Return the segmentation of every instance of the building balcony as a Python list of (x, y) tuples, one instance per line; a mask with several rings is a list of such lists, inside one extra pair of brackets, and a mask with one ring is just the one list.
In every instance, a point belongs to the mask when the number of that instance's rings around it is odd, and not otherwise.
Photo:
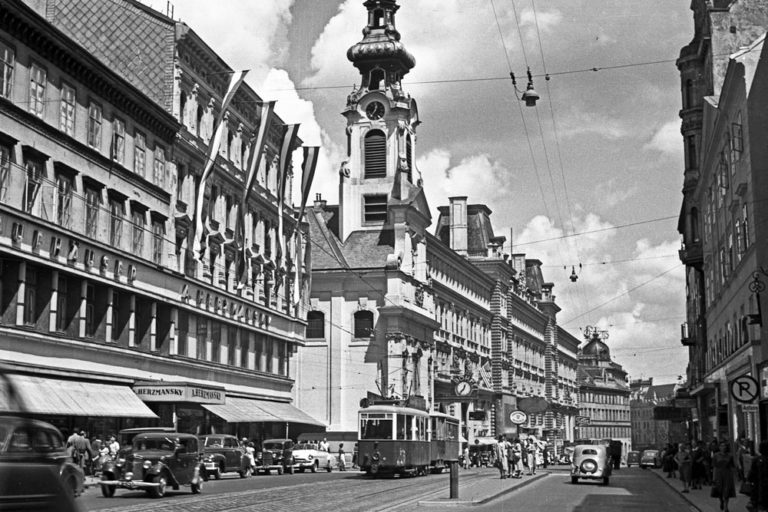
[(701, 240), (690, 243), (684, 243), (679, 251), (679, 257), (682, 263), (688, 266), (699, 266), (703, 264), (703, 248)]

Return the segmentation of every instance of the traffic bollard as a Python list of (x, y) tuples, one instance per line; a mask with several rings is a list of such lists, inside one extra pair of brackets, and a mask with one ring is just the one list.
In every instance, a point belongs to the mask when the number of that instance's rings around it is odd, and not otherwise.
[(459, 475), (458, 462), (456, 461), (449, 462), (450, 474), (450, 499), (459, 499)]

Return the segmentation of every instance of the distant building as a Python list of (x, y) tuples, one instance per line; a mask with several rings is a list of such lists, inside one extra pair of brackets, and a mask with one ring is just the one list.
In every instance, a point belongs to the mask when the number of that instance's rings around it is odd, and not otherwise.
[(579, 352), (579, 409), (582, 422), (578, 429), (578, 439), (605, 439), (620, 440), (624, 446), (624, 455), (632, 446), (630, 403), (630, 390), (627, 380), (627, 375), (622, 366), (612, 360), (609, 348), (605, 342), (607, 338), (607, 332), (588, 327), (585, 333), (586, 344)]
[(674, 402), (675, 394), (678, 384), (653, 385), (653, 378), (645, 380), (634, 380), (630, 382), (630, 402), (632, 441), (633, 450), (662, 449), (668, 442), (677, 443), (687, 441), (687, 434), (684, 421), (675, 421), (664, 413), (675, 412)]

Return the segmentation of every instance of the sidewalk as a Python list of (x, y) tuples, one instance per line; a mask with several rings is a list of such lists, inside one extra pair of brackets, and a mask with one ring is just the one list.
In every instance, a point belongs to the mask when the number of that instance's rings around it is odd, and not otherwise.
[[(710, 497), (710, 486), (702, 486), (702, 489), (692, 490), (688, 493), (682, 493), (682, 484), (678, 478), (667, 478), (662, 469), (650, 469), (656, 476), (680, 494), (689, 504), (700, 512), (720, 512), (719, 499)], [(745, 511), (749, 498), (745, 495), (738, 493), (739, 484), (737, 481), (736, 486), (737, 493), (736, 498), (729, 499), (728, 506), (730, 512), (741, 512)]]
[(434, 497), (418, 501), (418, 507), (443, 507), (477, 505), (484, 504), (502, 495), (506, 494), (547, 476), (550, 472), (546, 470), (537, 470), (536, 474), (532, 476), (525, 475), (519, 479), (500, 479), (498, 470), (494, 468), (482, 468), (472, 472), (463, 469), (459, 476), (459, 499), (449, 499), (450, 490), (439, 491), (442, 496), (436, 494)]

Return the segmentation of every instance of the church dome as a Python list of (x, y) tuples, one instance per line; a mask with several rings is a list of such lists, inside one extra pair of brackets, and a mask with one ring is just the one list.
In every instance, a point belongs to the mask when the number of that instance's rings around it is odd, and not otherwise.
[(586, 344), (582, 350), (582, 355), (586, 357), (595, 358), (602, 360), (610, 360), (610, 348), (602, 340), (593, 338)]
[(407, 51), (402, 42), (389, 38), (366, 38), (350, 47), (347, 53), (347, 58), (357, 66), (367, 61), (371, 61), (380, 62), (384, 60), (395, 61), (402, 66), (403, 70), (409, 70), (415, 66), (415, 59), (411, 53)]

